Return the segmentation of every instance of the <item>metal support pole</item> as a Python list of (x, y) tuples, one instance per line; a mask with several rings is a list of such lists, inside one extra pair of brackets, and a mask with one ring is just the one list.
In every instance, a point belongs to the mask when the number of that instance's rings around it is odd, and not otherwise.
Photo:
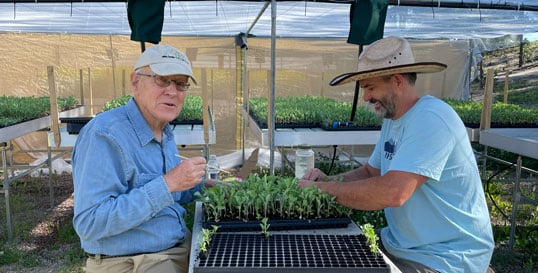
[[(248, 106), (248, 77), (247, 79), (248, 74), (247, 63), (248, 65), (247, 58), (247, 47), (246, 45), (241, 49), (243, 50), (242, 67), (241, 66), (242, 74), (242, 80), (243, 102), (243, 106)], [(270, 2), (266, 2), (250, 26), (243, 36), (246, 42), (250, 33), (250, 32), (261, 17), (267, 8)], [(245, 147), (244, 143), (246, 138), (245, 131), (246, 125), (247, 123), (244, 117), (242, 120), (242, 144), (241, 142), (242, 150), (242, 164), (246, 161), (245, 151)], [(245, 107), (246, 116), (248, 114), (248, 107)]]
[(521, 198), (520, 188), (519, 190), (520, 182), (522, 165), (522, 161), (521, 156), (518, 156), (516, 167), (516, 179), (513, 191), (512, 210), (510, 222), (511, 222), (510, 233), (509, 246), (510, 252), (513, 248), (515, 237), (515, 232), (517, 224), (517, 208)]
[(276, 130), (275, 125), (275, 114), (274, 112), (276, 81), (275, 82), (276, 72), (276, 21), (277, 5), (276, 0), (272, 0), (271, 3), (271, 84), (270, 89), (271, 87), (269, 106), (270, 122), (268, 128), (268, 132), (270, 135), (269, 139), (270, 145), (270, 175), (274, 175), (274, 162), (275, 142), (274, 144), (275, 137), (274, 135)]

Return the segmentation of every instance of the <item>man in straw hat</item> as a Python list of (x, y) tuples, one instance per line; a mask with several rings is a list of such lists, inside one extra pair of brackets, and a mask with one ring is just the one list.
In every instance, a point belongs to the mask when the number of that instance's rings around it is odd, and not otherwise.
[(366, 48), (358, 59), (358, 71), (337, 76), (329, 83), (333, 86), (358, 81), (364, 92), (364, 101), (369, 102), (377, 114), (384, 118), (379, 139), (367, 164), (351, 171), (330, 177), (317, 169), (309, 170), (299, 182), (301, 186), (315, 185), (337, 198), (339, 203), (358, 210), (384, 210), (388, 226), (379, 231), (382, 249), (402, 272), (447, 272), (483, 273), (487, 271), (494, 247), (494, 243), (488, 210), (477, 165), (464, 124), (454, 110), (440, 99), (428, 95), (420, 97), (415, 87), (415, 81), (418, 73), (431, 73), (443, 71), (447, 65), (434, 62), (415, 62), (410, 45), (404, 38), (390, 37), (376, 41)]
[(176, 119), (182, 108), (191, 81), (195, 83), (190, 62), (184, 53), (168, 45), (154, 45), (140, 56), (130, 77), (133, 96), (126, 105), (99, 114), (83, 127), (78, 137), (72, 154), (74, 189), (74, 227), (81, 240), (81, 246), (87, 253), (86, 272), (104, 273), (131, 272), (188, 272), (191, 235), (183, 217), (186, 211), (182, 204), (194, 200), (196, 192), (201, 191), (201, 182), (205, 174), (206, 160), (201, 156), (180, 160), (176, 143), (169, 122)]

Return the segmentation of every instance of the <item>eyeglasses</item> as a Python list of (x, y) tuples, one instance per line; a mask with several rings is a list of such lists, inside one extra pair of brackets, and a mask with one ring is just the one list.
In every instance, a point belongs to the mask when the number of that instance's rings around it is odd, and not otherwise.
[(145, 74), (137, 72), (136, 74), (143, 76), (149, 77), (153, 78), (154, 83), (158, 86), (164, 88), (170, 86), (171, 82), (174, 82), (177, 91), (187, 91), (191, 85), (188, 83), (177, 80), (173, 80), (166, 77), (154, 74), (153, 75), (147, 74)]

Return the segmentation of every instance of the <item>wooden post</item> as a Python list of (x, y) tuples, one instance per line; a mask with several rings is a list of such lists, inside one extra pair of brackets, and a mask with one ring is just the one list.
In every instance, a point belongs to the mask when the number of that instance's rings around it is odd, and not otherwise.
[(114, 50), (112, 42), (112, 35), (109, 35), (110, 50), (110, 54), (112, 70), (113, 91), (113, 96), (115, 100), (117, 98), (116, 85), (115, 65)]
[[(202, 67), (201, 74), (202, 93), (203, 103), (203, 126), (204, 142), (206, 146), (209, 144), (209, 121), (210, 123), (209, 114), (209, 105), (208, 101), (207, 82), (206, 69)], [(208, 153), (207, 157), (210, 154)]]
[(491, 111), (492, 101), (493, 87), (494, 71), (491, 67), (487, 72), (484, 93), (483, 102), (482, 117), (481, 115), (480, 129), (483, 130), (490, 129), (491, 123)]
[(84, 105), (84, 82), (83, 78), (84, 78), (83, 74), (83, 70), (81, 68), (79, 71), (80, 93), (80, 104), (83, 105)]
[(54, 68), (53, 66), (48, 66), (47, 69), (49, 85), (50, 110), (51, 122), (51, 128), (54, 133), (54, 141), (57, 148), (60, 146), (60, 142), (59, 121), (58, 106), (56, 85), (55, 81)]
[(125, 96), (126, 94), (126, 72), (124, 68), (122, 71), (122, 96)]
[(94, 107), (93, 100), (93, 92), (92, 88), (91, 73), (91, 69), (92, 68), (88, 67), (88, 81), (90, 97), (90, 116), (93, 116), (94, 111), (93, 110), (93, 105)]

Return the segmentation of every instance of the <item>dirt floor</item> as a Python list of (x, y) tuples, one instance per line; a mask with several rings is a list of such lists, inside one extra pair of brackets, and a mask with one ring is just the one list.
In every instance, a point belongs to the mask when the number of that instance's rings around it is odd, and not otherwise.
[[(57, 272), (66, 267), (69, 262), (68, 256), (79, 252), (78, 240), (69, 240), (70, 229), (73, 212), (73, 189), (72, 178), (70, 173), (54, 177), (53, 182), (54, 205), (51, 209), (50, 196), (48, 184), (48, 177), (34, 178), (27, 177), (13, 182), (11, 198), (14, 232), (14, 237), (12, 242), (0, 247), (0, 272)], [(2, 199), (1, 211), (2, 219), (0, 231), (3, 243), (7, 238), (7, 232), (5, 220), (5, 203)], [(19, 263), (8, 263), (9, 259), (19, 259)]]

